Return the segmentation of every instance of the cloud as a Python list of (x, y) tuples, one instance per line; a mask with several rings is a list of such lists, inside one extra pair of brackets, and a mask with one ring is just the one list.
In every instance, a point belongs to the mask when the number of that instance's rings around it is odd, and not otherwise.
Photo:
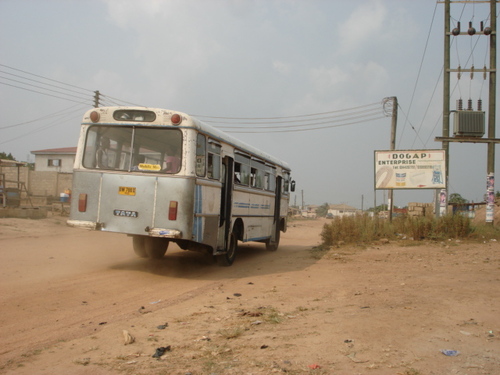
[(291, 71), (292, 69), (291, 65), (280, 61), (274, 61), (273, 64), (273, 69), (279, 73), (284, 75), (288, 75)]
[(339, 25), (339, 34), (341, 42), (341, 52), (348, 53), (363, 47), (363, 46), (380, 37), (384, 32), (384, 24), (388, 12), (385, 6), (379, 0), (374, 0), (359, 6), (355, 9), (347, 20)]

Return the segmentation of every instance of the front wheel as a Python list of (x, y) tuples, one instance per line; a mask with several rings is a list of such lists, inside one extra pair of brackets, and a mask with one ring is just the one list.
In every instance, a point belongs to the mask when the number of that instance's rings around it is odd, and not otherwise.
[(169, 242), (166, 238), (150, 237), (145, 237), (145, 242), (144, 246), (145, 252), (148, 258), (153, 259), (162, 259), (166, 252)]
[(227, 248), (227, 252), (225, 254), (219, 255), (216, 256), (216, 261), (218, 265), (227, 267), (232, 265), (234, 261), (236, 253), (237, 245), (238, 241), (237, 236), (235, 232), (232, 232), (229, 239), (229, 243)]

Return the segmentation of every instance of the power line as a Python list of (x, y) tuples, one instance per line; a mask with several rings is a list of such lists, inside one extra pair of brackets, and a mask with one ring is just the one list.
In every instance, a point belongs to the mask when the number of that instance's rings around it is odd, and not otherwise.
[(65, 85), (70, 87), (77, 88), (81, 90), (93, 92), (92, 90), (80, 87), (75, 85), (69, 84), (59, 81), (29, 72), (19, 69), (5, 65), (0, 63), (0, 66), (2, 66), (9, 69), (33, 76), (44, 79), (50, 81)]
[[(428, 33), (427, 39), (425, 44), (424, 49), (420, 63), (419, 68), (415, 82), (412, 94), (410, 101), (408, 113), (410, 113), (412, 108), (413, 102), (418, 84), (420, 79), (420, 76), (425, 58), (431, 34), (434, 21), (436, 14), (438, 3), (436, 2), (431, 22)], [(407, 123), (408, 117), (403, 126), (403, 129), (400, 136), (400, 139), (402, 139), (404, 132)]]
[[(279, 130), (275, 128), (273, 130), (269, 130), (264, 132), (260, 130), (253, 131), (251, 130), (231, 130), (227, 133), (269, 133), (292, 132), (300, 132), (316, 130), (346, 126), (362, 123), (365, 123), (369, 121), (374, 121), (388, 117), (382, 114), (377, 117), (366, 118), (362, 120), (357, 121), (353, 121), (334, 125), (330, 125), (314, 127), (310, 127), (297, 129), (293, 129), (287, 128), (288, 129), (279, 128)], [(250, 127), (246, 129), (251, 129)], [(328, 123), (332, 122), (325, 122)]]
[(67, 98), (62, 97), (46, 93), (41, 92), (39, 91), (21, 87), (9, 84), (4, 82), (0, 82), (0, 84), (28, 91), (52, 97), (59, 99), (70, 101), (76, 103), (85, 104), (87, 104), (81, 101), (78, 101)]
[[(35, 122), (40, 121), (54, 117), (59, 116), (63, 114), (67, 111), (73, 109), (78, 106), (79, 106), (78, 111), (78, 112), (83, 109), (83, 108), (77, 104), (70, 107), (44, 116), (31, 120), (15, 124), (3, 126), (4, 127), (0, 127), (0, 130), (17, 127), (29, 124)], [(74, 110), (70, 112), (74, 114), (77, 110)]]
[[(221, 117), (202, 115), (193, 114), (192, 116), (200, 118), (220, 119), (237, 120), (265, 120), (286, 119), (316, 116), (341, 112), (354, 110), (355, 109), (363, 108), (376, 105), (380, 105), (380, 101), (375, 103), (373, 103), (347, 109), (343, 109), (334, 111), (322, 112), (310, 114), (298, 115), (292, 116), (270, 117), (253, 117), (255, 118), (247, 117)], [(210, 121), (204, 120), (206, 123)]]
[[(13, 82), (15, 82), (24, 85), (30, 86), (35, 88), (52, 92), (59, 94), (64, 95), (78, 99), (86, 100), (86, 99), (80, 96), (69, 94), (55, 90), (48, 88), (23, 82), (18, 80), (1, 76), (0, 77), (0, 78)], [(56, 87), (58, 86), (51, 85), (49, 86)], [(19, 88), (23, 88), (18, 86), (17, 86)]]
[[(0, 73), (5, 74), (19, 78), (23, 79), (24, 80), (30, 81), (38, 83), (52, 87), (65, 90), (71, 92), (78, 94), (82, 94), (82, 92), (77, 91), (69, 89), (64, 88), (59, 86), (47, 83), (37, 80), (21, 76), (21, 75), (11, 73), (0, 70)], [(20, 83), (27, 84), (23, 82), (22, 82)], [(15, 81), (18, 82), (20, 81)], [(87, 91), (89, 90), (84, 90)]]
[[(218, 128), (227, 129), (235, 129), (239, 130), (250, 129), (280, 129), (287, 128), (285, 129), (301, 128), (325, 124), (329, 124), (341, 122), (348, 121), (355, 119), (371, 117), (375, 115), (385, 117), (382, 112), (379, 110), (366, 113), (361, 112), (352, 114), (345, 118), (331, 118), (327, 121), (319, 121), (307, 123), (302, 122), (299, 124), (295, 125), (273, 126), (278, 123), (273, 123), (273, 125), (266, 125), (260, 126), (260, 125), (248, 127), (226, 126), (218, 126)], [(325, 118), (319, 118), (316, 120), (321, 120)], [(292, 122), (299, 122), (297, 121), (289, 121)], [(312, 121), (311, 119), (307, 121)], [(280, 123), (284, 122), (279, 122)]]
[(61, 124), (62, 124), (62, 120), (64, 120), (70, 117), (74, 114), (73, 113), (69, 113), (67, 114), (61, 118), (55, 121), (38, 128), (29, 132), (15, 137), (10, 139), (5, 140), (0, 142), (0, 145), (19, 139), (24, 137), (28, 135), (34, 134)]

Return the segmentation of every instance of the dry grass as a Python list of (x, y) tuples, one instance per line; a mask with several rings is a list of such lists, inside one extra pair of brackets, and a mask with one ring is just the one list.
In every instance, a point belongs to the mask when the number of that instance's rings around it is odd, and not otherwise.
[(486, 224), (474, 226), (469, 218), (459, 215), (449, 215), (437, 218), (421, 217), (410, 217), (406, 216), (394, 218), (392, 222), (382, 219), (369, 217), (368, 215), (358, 215), (349, 217), (335, 218), (329, 223), (324, 225), (321, 235), (322, 241), (322, 247), (338, 246), (340, 244), (355, 244), (360, 245), (372, 243), (381, 239), (415, 241), (427, 240), (440, 241), (451, 239), (488, 240), (500, 238), (500, 231), (496, 228)]

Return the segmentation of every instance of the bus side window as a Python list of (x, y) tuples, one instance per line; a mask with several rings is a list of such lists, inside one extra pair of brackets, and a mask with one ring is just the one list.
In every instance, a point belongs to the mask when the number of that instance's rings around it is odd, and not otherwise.
[(221, 151), (221, 146), (217, 144), (212, 143), (209, 141), (208, 147), (207, 170), (207, 177), (216, 180), (220, 180), (220, 173), (221, 159), (220, 155)]
[(251, 168), (250, 175), (250, 186), (252, 187), (256, 187), (256, 178), (257, 172), (256, 168)]
[(270, 175), (269, 173), (265, 173), (264, 178), (264, 189), (267, 190), (271, 190), (270, 187)]
[(234, 182), (238, 184), (241, 184), (241, 163), (237, 163), (237, 161), (234, 166)]
[(264, 171), (260, 169), (257, 169), (256, 172), (256, 180), (255, 187), (261, 189), (264, 187)]
[(290, 173), (286, 172), (284, 174), (284, 180), (283, 191), (284, 193), (288, 193), (289, 192), (290, 184)]
[(204, 135), (200, 134), (197, 135), (196, 150), (196, 175), (201, 177), (205, 176), (205, 172), (206, 168), (205, 164), (206, 158), (206, 140)]
[(241, 164), (241, 184), (246, 185), (248, 186), (250, 181), (250, 167), (249, 165)]

